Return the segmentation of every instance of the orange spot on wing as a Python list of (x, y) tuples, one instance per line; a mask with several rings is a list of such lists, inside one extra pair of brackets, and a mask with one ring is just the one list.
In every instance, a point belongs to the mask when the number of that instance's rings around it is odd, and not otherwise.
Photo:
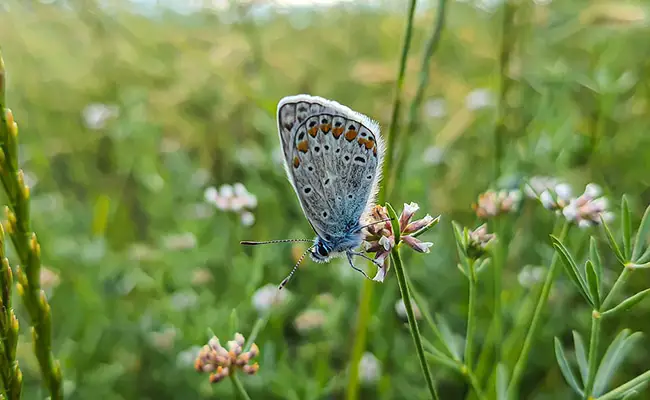
[(332, 129), (332, 132), (335, 138), (337, 139), (342, 135), (343, 131), (343, 127), (336, 127)]
[(376, 157), (377, 153), (377, 146), (374, 146), (373, 151), (373, 153)]
[(313, 126), (315, 127), (309, 128), (308, 132), (312, 137), (316, 137), (318, 130), (318, 126)]
[(320, 127), (321, 131), (322, 131), (327, 134), (331, 129), (331, 124), (321, 124)]
[(296, 155), (293, 160), (293, 164), (294, 168), (298, 168), (300, 164), (300, 161), (298, 157)]
[(308, 144), (307, 140), (305, 140), (300, 142), (299, 142), (296, 147), (298, 150), (304, 153), (306, 153), (308, 150)]
[(359, 133), (355, 130), (348, 130), (345, 135), (346, 140), (347, 140), (350, 142), (355, 139), (358, 134)]

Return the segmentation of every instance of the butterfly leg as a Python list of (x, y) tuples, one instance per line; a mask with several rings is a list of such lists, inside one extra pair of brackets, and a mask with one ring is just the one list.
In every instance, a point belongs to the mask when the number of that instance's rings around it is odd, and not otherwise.
[(358, 268), (353, 264), (352, 255), (356, 254), (352, 252), (346, 252), (346, 255), (348, 260), (351, 267), (358, 272), (359, 272), (364, 275), (367, 279), (371, 279), (364, 271)]
[(379, 268), (381, 269), (384, 267), (380, 263), (364, 254), (359, 252), (349, 252), (353, 255), (359, 256), (366, 259), (367, 260), (371, 261), (374, 264)]

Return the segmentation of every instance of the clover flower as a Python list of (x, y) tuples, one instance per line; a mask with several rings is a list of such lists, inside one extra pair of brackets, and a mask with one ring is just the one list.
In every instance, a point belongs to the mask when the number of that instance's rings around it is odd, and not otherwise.
[(251, 226), (255, 221), (254, 214), (250, 211), (257, 207), (257, 200), (256, 196), (250, 193), (242, 183), (236, 183), (233, 185), (222, 185), (218, 190), (214, 187), (209, 187), (205, 190), (204, 195), (205, 201), (213, 205), (218, 209), (222, 211), (228, 211), (238, 213), (240, 216), (242, 225), (247, 226)]
[(558, 185), (562, 184), (558, 179), (554, 177), (544, 176), (532, 176), (528, 181), (524, 188), (524, 194), (529, 198), (533, 199), (537, 199), (541, 193), (547, 190), (552, 190)]
[(219, 339), (215, 336), (210, 339), (207, 345), (203, 346), (198, 355), (194, 363), (195, 369), (199, 372), (210, 373), (210, 383), (216, 383), (235, 373), (237, 369), (241, 369), (245, 373), (249, 375), (255, 374), (259, 369), (259, 363), (248, 364), (251, 360), (259, 355), (259, 348), (254, 342), (248, 351), (243, 351), (243, 347), (245, 343), (245, 339), (242, 334), (236, 333), (234, 339), (227, 342), (225, 347), (221, 345)]
[(600, 219), (601, 215), (606, 222), (613, 219), (613, 214), (608, 209), (608, 202), (607, 198), (603, 196), (601, 188), (595, 184), (591, 183), (586, 186), (584, 193), (578, 197), (573, 199), (562, 209), (562, 213), (567, 220), (571, 222), (576, 223), (579, 227), (584, 228), (600, 224)]
[[(372, 224), (364, 228), (364, 234), (363, 238), (366, 252), (375, 254), (375, 260), (377, 264), (382, 266), (373, 279), (373, 280), (382, 282), (388, 270), (386, 260), (389, 256), (392, 249), (400, 243), (395, 243), (395, 236), (389, 216), (385, 207), (377, 205), (371, 210), (369, 223)], [(420, 220), (411, 221), (414, 215), (419, 209), (419, 205), (413, 202), (409, 204), (404, 204), (403, 210), (398, 219), (400, 232), (400, 241), (403, 242), (414, 250), (421, 253), (428, 253), (433, 243), (420, 241), (417, 237), (429, 229), (439, 218), (435, 219), (428, 214)]]
[(483, 224), (472, 231), (469, 231), (469, 235), (466, 250), (468, 256), (473, 259), (478, 259), (486, 254), (488, 246), (494, 239), (496, 235), (488, 232), (487, 225)]
[(373, 354), (369, 352), (365, 352), (362, 356), (359, 362), (358, 366), (359, 376), (359, 380), (364, 384), (369, 384), (376, 383), (381, 376), (381, 364), (377, 357)]
[(286, 288), (280, 291), (278, 289), (277, 285), (272, 284), (268, 284), (257, 289), (254, 293), (251, 300), (253, 306), (259, 314), (263, 314), (269, 311), (273, 307), (279, 306), (286, 302), (288, 298), (289, 292)]
[(472, 207), (479, 218), (485, 219), (495, 217), (499, 215), (509, 213), (518, 210), (522, 197), (520, 190), (503, 190), (497, 191), (493, 190), (489, 190), (479, 195), (477, 203), (473, 204)]

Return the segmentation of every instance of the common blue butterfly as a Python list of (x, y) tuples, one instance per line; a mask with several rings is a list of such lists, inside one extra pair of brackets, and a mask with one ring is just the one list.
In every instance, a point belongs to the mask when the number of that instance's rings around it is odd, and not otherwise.
[(312, 242), (312, 246), (302, 255), (290, 273), (280, 285), (280, 290), (289, 281), (308, 252), (315, 262), (324, 263), (337, 256), (345, 255), (351, 267), (367, 277), (365, 273), (354, 265), (352, 256), (360, 256), (376, 263), (364, 254), (354, 250), (362, 244), (362, 230), (368, 221), (368, 213), (374, 204), (379, 185), (385, 147), (378, 123), (365, 116), (337, 102), (314, 96), (302, 94), (284, 97), (278, 104), (277, 111), (278, 131), (284, 158), (284, 165), (289, 180), (294, 189), (306, 218), (317, 235), (315, 239), (290, 239), (259, 242), (244, 241), (240, 243), (250, 245), (305, 241)]

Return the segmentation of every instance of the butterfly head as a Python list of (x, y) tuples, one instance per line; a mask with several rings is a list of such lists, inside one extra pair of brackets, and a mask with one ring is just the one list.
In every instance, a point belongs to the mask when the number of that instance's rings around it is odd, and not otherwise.
[(332, 247), (319, 237), (315, 241), (313, 246), (310, 249), (310, 256), (314, 262), (322, 263), (327, 262), (331, 258), (332, 252)]

